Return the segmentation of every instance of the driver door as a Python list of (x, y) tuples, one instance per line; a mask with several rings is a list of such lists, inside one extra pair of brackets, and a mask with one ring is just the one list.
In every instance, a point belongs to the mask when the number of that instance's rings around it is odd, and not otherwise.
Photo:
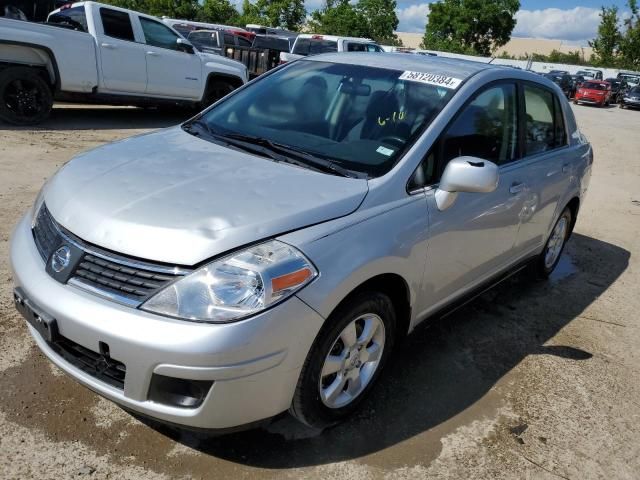
[(195, 100), (199, 100), (202, 96), (203, 88), (202, 70), (200, 57), (196, 54), (178, 50), (177, 39), (181, 38), (163, 23), (144, 17), (138, 17), (146, 45), (146, 56), (147, 84), (146, 93), (154, 95)]
[(494, 162), (499, 166), (499, 184), (492, 193), (459, 193), (453, 205), (443, 211), (439, 210), (435, 198), (436, 185), (426, 191), (429, 214), (429, 242), (424, 283), (425, 308), (433, 311), (476, 286), (514, 262), (517, 255), (514, 249), (522, 212), (528, 196), (526, 169), (518, 164), (518, 97), (515, 83), (505, 82), (480, 90), (462, 109), (449, 125), (423, 163), (422, 177), (436, 184), (449, 161), (460, 156), (471, 156)]

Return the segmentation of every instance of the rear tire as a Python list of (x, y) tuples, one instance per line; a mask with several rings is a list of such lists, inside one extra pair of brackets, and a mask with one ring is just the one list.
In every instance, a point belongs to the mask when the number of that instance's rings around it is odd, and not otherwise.
[(12, 124), (21, 126), (37, 124), (45, 120), (50, 114), (53, 103), (53, 97), (50, 87), (40, 75), (37, 69), (26, 67), (11, 67), (0, 71), (0, 119)]
[(291, 414), (304, 424), (316, 428), (325, 428), (338, 423), (353, 413), (368, 394), (376, 382), (392, 351), (395, 342), (397, 323), (396, 314), (391, 301), (387, 295), (377, 292), (363, 292), (347, 300), (331, 315), (318, 335), (308, 355), (300, 375), (290, 410)]
[(563, 211), (558, 219), (542, 252), (533, 264), (535, 272), (539, 278), (548, 278), (556, 267), (560, 259), (571, 230), (572, 220), (572, 211), (567, 207)]

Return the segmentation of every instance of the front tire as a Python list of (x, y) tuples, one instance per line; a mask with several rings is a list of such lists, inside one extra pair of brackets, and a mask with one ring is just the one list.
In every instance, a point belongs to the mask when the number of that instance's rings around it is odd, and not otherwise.
[(203, 110), (233, 91), (236, 88), (232, 84), (226, 81), (222, 80), (214, 80), (209, 83), (204, 99), (201, 101), (199, 106)]
[(393, 349), (396, 337), (397, 319), (391, 300), (387, 295), (376, 292), (363, 292), (345, 301), (329, 318), (317, 337), (308, 355), (299, 378), (290, 411), (293, 416), (306, 425), (316, 428), (325, 428), (341, 421), (353, 413), (368, 394), (377, 380)]
[(40, 123), (49, 116), (53, 103), (53, 97), (50, 87), (35, 69), (26, 67), (12, 67), (0, 71), (0, 119), (12, 124), (22, 126)]
[(540, 278), (548, 278), (557, 266), (570, 233), (572, 222), (572, 215), (571, 211), (567, 206), (564, 210), (556, 222), (549, 238), (542, 252), (535, 263), (536, 272)]

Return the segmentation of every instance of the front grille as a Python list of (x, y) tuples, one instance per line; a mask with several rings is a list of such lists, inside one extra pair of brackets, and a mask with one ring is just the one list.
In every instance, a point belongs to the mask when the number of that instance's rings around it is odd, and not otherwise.
[(62, 336), (58, 336), (54, 343), (48, 344), (58, 355), (77, 368), (97, 379), (119, 389), (123, 390), (126, 372), (126, 366), (121, 362), (92, 351)]
[(189, 272), (189, 270), (140, 260), (122, 255), (113, 253), (88, 243), (77, 237), (56, 222), (44, 203), (38, 212), (33, 229), (33, 235), (38, 251), (46, 263), (55, 250), (64, 244), (79, 250), (79, 260), (64, 281), (78, 287), (130, 306), (138, 306), (162, 288)]
[(143, 301), (175, 279), (175, 276), (151, 272), (146, 270), (133, 268), (86, 253), (76, 269), (74, 275), (93, 287), (99, 289), (105, 289), (113, 293), (125, 296), (133, 300)]
[(39, 209), (33, 229), (34, 239), (38, 250), (40, 254), (45, 261), (50, 257), (59, 242), (59, 235), (53, 220), (44, 204)]

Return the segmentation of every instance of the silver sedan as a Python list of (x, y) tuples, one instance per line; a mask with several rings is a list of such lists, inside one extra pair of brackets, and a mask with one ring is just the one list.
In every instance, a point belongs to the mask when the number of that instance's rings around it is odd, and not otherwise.
[(369, 393), (397, 344), (417, 326), (525, 265), (538, 276), (552, 273), (572, 230), (589, 183), (593, 154), (559, 88), (547, 79), (527, 72), (453, 59), (388, 54), (346, 53), (312, 56), (283, 66), (234, 92), (184, 124), (97, 148), (72, 160), (45, 184), (34, 205), (17, 226), (11, 244), (16, 303), (40, 349), (61, 369), (97, 393), (143, 415), (189, 427), (223, 429), (261, 422), (287, 410), (307, 425), (326, 427), (349, 416)]

